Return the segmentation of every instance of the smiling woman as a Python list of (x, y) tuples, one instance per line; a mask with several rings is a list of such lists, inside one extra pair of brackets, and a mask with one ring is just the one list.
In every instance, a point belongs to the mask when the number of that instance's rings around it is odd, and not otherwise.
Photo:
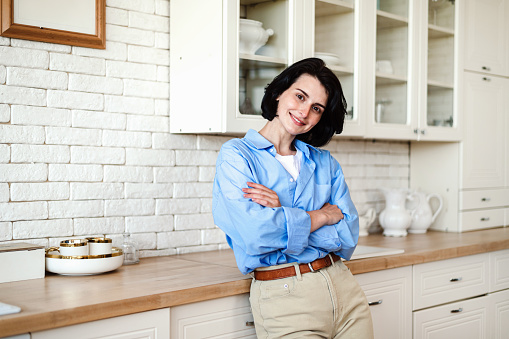
[[(251, 285), (250, 301), (258, 338), (287, 337), (300, 338), (312, 334), (320, 337), (373, 338), (370, 312), (365, 296), (350, 272), (340, 258), (350, 259), (357, 243), (359, 231), (358, 213), (352, 201), (341, 167), (328, 151), (317, 148), (328, 143), (335, 133), (341, 133), (346, 112), (346, 105), (340, 81), (320, 59), (309, 57), (288, 67), (267, 86), (262, 103), (262, 114), (268, 121), (260, 131), (249, 130), (244, 138), (231, 140), (223, 145), (217, 159), (213, 195), (213, 214), (215, 223), (226, 232), (228, 242), (234, 252), (239, 269), (245, 274), (252, 272), (254, 279)], [(322, 274), (305, 274), (318, 271)], [(341, 305), (341, 311), (334, 305)]]
[(105, 0), (5, 0), (0, 3), (0, 20), (1, 36), (22, 39), (103, 49), (105, 48)]

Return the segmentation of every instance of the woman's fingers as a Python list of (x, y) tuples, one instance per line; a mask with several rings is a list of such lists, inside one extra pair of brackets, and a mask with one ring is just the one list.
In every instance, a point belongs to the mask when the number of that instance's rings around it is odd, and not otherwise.
[(264, 186), (263, 185), (251, 182), (248, 182), (247, 185), (252, 188), (244, 188), (241, 190), (245, 193), (244, 197), (248, 198), (257, 203), (263, 206), (270, 207), (280, 207), (281, 205), (277, 193)]

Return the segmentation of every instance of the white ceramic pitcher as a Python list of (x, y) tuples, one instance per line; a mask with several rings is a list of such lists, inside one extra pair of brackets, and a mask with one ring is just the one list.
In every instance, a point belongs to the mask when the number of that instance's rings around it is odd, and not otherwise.
[[(408, 230), (409, 233), (418, 234), (426, 233), (431, 224), (433, 223), (440, 212), (443, 205), (443, 201), (441, 196), (437, 194), (427, 194), (418, 190), (413, 193), (418, 197), (418, 204), (414, 211), (412, 215), (412, 220), (410, 226)], [(435, 212), (433, 212), (430, 204), (430, 200), (434, 198), (437, 199), (439, 204)]]
[(393, 236), (397, 237), (406, 236), (407, 232), (412, 220), (412, 215), (415, 210), (407, 210), (405, 206), (407, 199), (417, 199), (408, 189), (398, 188), (380, 188), (385, 197), (386, 205), (384, 210), (380, 213), (379, 220), (380, 224), (383, 229), (383, 234), (386, 236)]

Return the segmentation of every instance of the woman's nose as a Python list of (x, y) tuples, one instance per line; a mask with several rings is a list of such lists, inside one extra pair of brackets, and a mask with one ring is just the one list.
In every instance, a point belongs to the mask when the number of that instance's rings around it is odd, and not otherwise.
[(308, 104), (302, 104), (299, 110), (301, 117), (305, 118), (309, 115), (311, 108), (312, 110), (312, 105)]

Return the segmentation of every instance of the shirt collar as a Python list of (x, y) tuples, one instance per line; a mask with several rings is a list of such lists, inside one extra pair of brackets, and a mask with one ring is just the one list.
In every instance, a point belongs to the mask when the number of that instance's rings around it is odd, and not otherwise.
[[(273, 147), (273, 144), (256, 131), (252, 129), (249, 129), (244, 138), (251, 143), (255, 148), (260, 149), (264, 149), (268, 148)], [(294, 146), (298, 149), (305, 154), (305, 156), (309, 158), (310, 153), (309, 148), (311, 148), (318, 152), (321, 152), (321, 150), (295, 138), (294, 142)]]

